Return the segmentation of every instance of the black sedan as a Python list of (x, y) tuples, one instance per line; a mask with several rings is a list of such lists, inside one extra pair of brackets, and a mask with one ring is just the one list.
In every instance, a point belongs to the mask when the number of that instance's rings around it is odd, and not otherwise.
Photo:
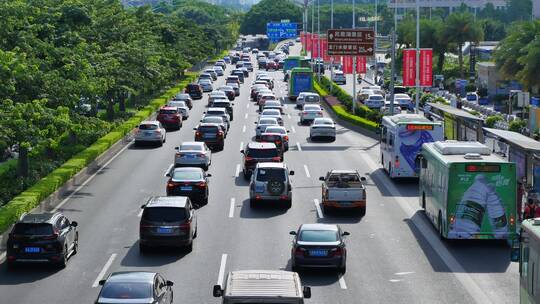
[(173, 304), (173, 289), (172, 291), (173, 282), (164, 279), (160, 274), (152, 272), (141, 272), (135, 271), (133, 272), (119, 272), (113, 273), (105, 280), (98, 281), (102, 288), (95, 304), (115, 303), (122, 304), (122, 303), (161, 304)]
[(187, 196), (190, 200), (196, 204), (206, 205), (208, 203), (209, 191), (208, 185), (209, 183), (208, 177), (211, 177), (211, 174), (205, 173), (202, 168), (190, 167), (184, 167), (182, 168), (176, 168), (170, 173), (166, 175), (169, 177), (166, 190), (168, 196)]
[(293, 242), (291, 254), (292, 269), (297, 272), (302, 268), (306, 267), (319, 268), (333, 268), (338, 269), (341, 273), (345, 273), (346, 269), (346, 258), (347, 254), (345, 242), (343, 237), (350, 234), (347, 232), (343, 232), (339, 226), (332, 224), (304, 224), (296, 231), (291, 231), (290, 234), (295, 236)]

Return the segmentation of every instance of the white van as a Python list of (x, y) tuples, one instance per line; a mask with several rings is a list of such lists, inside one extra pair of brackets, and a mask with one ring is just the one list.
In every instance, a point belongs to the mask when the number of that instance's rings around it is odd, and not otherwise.
[(311, 288), (306, 286), (302, 288), (300, 278), (297, 272), (268, 270), (246, 270), (242, 271), (234, 271), (229, 273), (226, 280), (223, 288), (219, 285), (214, 285), (213, 292), (214, 297), (222, 297), (222, 304), (254, 303), (305, 304), (304, 299), (311, 298)]

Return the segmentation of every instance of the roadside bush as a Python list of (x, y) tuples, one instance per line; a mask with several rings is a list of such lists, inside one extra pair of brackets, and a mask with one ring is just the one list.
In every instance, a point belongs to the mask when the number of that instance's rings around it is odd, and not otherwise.
[(512, 131), (516, 132), (520, 132), (523, 127), (524, 129), (527, 125), (527, 122), (524, 120), (516, 119), (518, 120), (514, 120), (509, 123), (509, 130)]
[(347, 121), (354, 124), (371, 131), (376, 131), (378, 128), (378, 124), (375, 122), (366, 119), (362, 117), (357, 116), (347, 112), (347, 111), (343, 106), (339, 105), (334, 105), (336, 106), (332, 106), (332, 108), (338, 117)]
[(502, 116), (497, 115), (493, 115), (488, 117), (487, 117), (485, 121), (485, 125), (489, 128), (493, 128), (495, 126), (496, 122), (503, 120)]

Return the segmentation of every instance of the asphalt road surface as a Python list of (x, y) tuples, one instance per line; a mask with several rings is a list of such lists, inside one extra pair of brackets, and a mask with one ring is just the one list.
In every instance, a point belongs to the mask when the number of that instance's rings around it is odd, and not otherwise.
[[(298, 111), (289, 103), (284, 117), (285, 125), (290, 131), (290, 149), (285, 156), (285, 161), (296, 173), (292, 178), (294, 194), (292, 208), (250, 208), (247, 183), (239, 171), (241, 160), (240, 149), (253, 139), (257, 111), (249, 97), (249, 89), (255, 73), (251, 73), (235, 102), (235, 117), (223, 151), (215, 153), (212, 160), (209, 204), (198, 210), (198, 235), (191, 253), (163, 250), (144, 255), (139, 254), (138, 231), (140, 207), (150, 196), (165, 195), (166, 172), (173, 160), (174, 149), (181, 141), (193, 141), (193, 131), (204, 111), (208, 99), (197, 100), (188, 120), (180, 131), (170, 132), (163, 147), (136, 148), (132, 145), (123, 150), (60, 208), (70, 219), (78, 221), (80, 238), (79, 252), (71, 258), (65, 270), (56, 270), (43, 266), (28, 266), (9, 273), (3, 263), (0, 269), (0, 303), (57, 304), (92, 303), (98, 295), (97, 281), (111, 272), (133, 270), (157, 271), (176, 283), (173, 287), (175, 303), (220, 303), (221, 299), (212, 298), (212, 286), (221, 280), (220, 271), (251, 269), (290, 269), (291, 236), (287, 233), (303, 223), (338, 223), (348, 232), (348, 271), (343, 277), (332, 271), (310, 271), (301, 274), (303, 283), (312, 287), (312, 298), (307, 303), (518, 303), (518, 266), (509, 261), (509, 250), (505, 244), (480, 242), (441, 242), (434, 229), (418, 207), (417, 181), (391, 181), (379, 166), (379, 147), (377, 141), (340, 126), (336, 142), (310, 142), (308, 126), (299, 126)], [(321, 213), (318, 203), (321, 198), (319, 177), (330, 169), (358, 169), (367, 179), (367, 214), (364, 218), (339, 214), (328, 216)], [(281, 71), (272, 72), (276, 85), (274, 91), (277, 96), (286, 96), (286, 88)], [(225, 80), (221, 76), (216, 85), (221, 85)], [(295, 45), (292, 53), (299, 53), (299, 48)]]

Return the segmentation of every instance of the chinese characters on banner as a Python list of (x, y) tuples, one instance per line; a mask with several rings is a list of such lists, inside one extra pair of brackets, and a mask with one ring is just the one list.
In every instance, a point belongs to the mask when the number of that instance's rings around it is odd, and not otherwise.
[[(410, 87), (416, 86), (416, 49), (405, 49), (403, 52), (403, 86)], [(421, 49), (420, 52), (420, 87), (432, 87), (432, 80), (433, 76), (432, 71), (432, 57), (433, 53), (432, 49)]]
[(356, 72), (361, 74), (365, 74), (366, 72), (367, 57), (363, 56), (358, 56), (357, 59)]
[(326, 38), (322, 38), (324, 39), (321, 39), (321, 47), (323, 60), (326, 62), (330, 62), (331, 59), (329, 55), (328, 54), (328, 42)]
[(406, 49), (404, 50), (403, 51), (403, 86), (408, 87), (414, 87), (415, 85), (416, 69), (416, 53), (414, 49)]
[(306, 32), (306, 52), (311, 52), (312, 40), (312, 34), (308, 32), (307, 34)]
[(318, 58), (319, 56), (319, 52), (318, 54), (319, 48), (319, 40), (320, 42), (319, 36), (318, 34), (314, 34), (312, 35), (313, 39), (312, 46), (313, 47), (312, 52), (312, 58)]
[(351, 56), (343, 56), (343, 73), (346, 74), (352, 74), (353, 72), (353, 57)]

